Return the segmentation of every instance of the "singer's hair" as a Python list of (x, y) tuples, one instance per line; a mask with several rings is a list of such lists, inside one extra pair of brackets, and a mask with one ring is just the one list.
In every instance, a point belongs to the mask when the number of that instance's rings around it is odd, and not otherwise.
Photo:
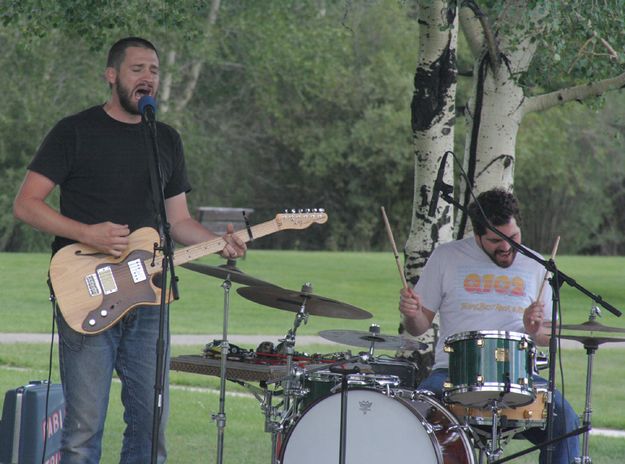
[(138, 37), (126, 37), (113, 44), (109, 51), (107, 61), (107, 67), (114, 67), (118, 72), (125, 57), (126, 49), (130, 47), (138, 47), (152, 50), (156, 53), (157, 57), (159, 56), (156, 47), (148, 40)]
[(513, 194), (501, 188), (496, 188), (479, 194), (475, 203), (473, 201), (468, 208), (468, 212), (473, 228), (475, 234), (479, 236), (485, 235), (487, 229), (483, 222), (483, 216), (477, 203), (481, 206), (486, 217), (493, 226), (501, 226), (506, 224), (515, 217), (517, 225), (521, 226), (521, 215), (517, 200)]

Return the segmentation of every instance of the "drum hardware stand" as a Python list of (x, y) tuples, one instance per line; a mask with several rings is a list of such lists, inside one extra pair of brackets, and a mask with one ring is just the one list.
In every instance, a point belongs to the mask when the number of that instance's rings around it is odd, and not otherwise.
[(229, 343), (227, 338), (231, 283), (230, 278), (230, 273), (221, 285), (224, 291), (224, 303), (223, 326), (222, 340), (220, 346), (221, 350), (220, 381), (219, 412), (211, 416), (216, 423), (217, 427), (217, 464), (221, 464), (223, 461), (224, 435), (226, 424), (225, 402), (226, 390), (227, 357), (229, 352)]
[(341, 396), (340, 419), (339, 457), (339, 464), (345, 464), (346, 460), (346, 450), (347, 416), (347, 405), (348, 383), (348, 376), (351, 374), (359, 373), (360, 369), (356, 366), (350, 369), (339, 368), (338, 366), (334, 366), (329, 369), (332, 373), (337, 373), (342, 376), (341, 381)]
[[(592, 460), (589, 454), (589, 437), (591, 426), (591, 418), (592, 414), (591, 401), (592, 377), (594, 355), (600, 344), (587, 339), (583, 345), (586, 350), (588, 358), (587, 365), (586, 393), (585, 406), (583, 414), (583, 425), (588, 427), (588, 430), (582, 435), (582, 455), (576, 462), (583, 464), (591, 464)], [(598, 316), (601, 317), (601, 311), (597, 306), (593, 306), (590, 311), (589, 321), (594, 322)]]

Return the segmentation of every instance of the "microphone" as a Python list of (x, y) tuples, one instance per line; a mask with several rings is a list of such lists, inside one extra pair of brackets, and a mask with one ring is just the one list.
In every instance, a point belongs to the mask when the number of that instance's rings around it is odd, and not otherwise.
[(434, 184), (430, 204), (428, 214), (429, 217), (434, 217), (436, 210), (438, 202), (440, 192), (444, 190), (444, 186), (446, 186), (443, 180), (444, 173), (445, 169), (446, 161), (449, 151), (447, 151), (443, 156), (440, 163), (438, 171), (436, 180)]
[(144, 95), (138, 102), (138, 108), (139, 112), (143, 117), (146, 122), (151, 123), (155, 122), (155, 117), (157, 105), (156, 101), (153, 96), (148, 95)]

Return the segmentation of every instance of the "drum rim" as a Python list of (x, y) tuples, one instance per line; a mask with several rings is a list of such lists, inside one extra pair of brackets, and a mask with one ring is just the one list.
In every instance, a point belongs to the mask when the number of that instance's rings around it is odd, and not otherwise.
[[(450, 398), (451, 394), (459, 394), (477, 392), (497, 392), (501, 393), (502, 387), (507, 388), (508, 384), (501, 383), (489, 382), (488, 384), (484, 384), (484, 387), (476, 388), (475, 386), (463, 385), (444, 390), (444, 403), (455, 403), (472, 407), (479, 407), (474, 404), (467, 403), (454, 399), (456, 400)], [(529, 399), (529, 401), (522, 403), (516, 403), (510, 406), (518, 407), (527, 405), (534, 401), (536, 397), (532, 388), (528, 391), (527, 387), (516, 384), (510, 384), (510, 391), (507, 393), (513, 393), (521, 395)]]
[(446, 338), (445, 344), (450, 344), (462, 340), (471, 340), (480, 338), (497, 339), (505, 339), (519, 341), (523, 341), (523, 340), (534, 343), (528, 334), (520, 332), (510, 331), (486, 330), (482, 330), (480, 331), (466, 331), (453, 334)]

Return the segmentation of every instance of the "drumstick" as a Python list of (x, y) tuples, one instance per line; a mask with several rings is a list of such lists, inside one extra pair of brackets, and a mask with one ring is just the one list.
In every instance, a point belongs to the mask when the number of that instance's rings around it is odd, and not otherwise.
[[(540, 301), (543, 291), (545, 284), (549, 278), (550, 272), (547, 270), (544, 277), (539, 290), (538, 295), (535, 301)], [(550, 259), (550, 261), (554, 259), (557, 252), (558, 247), (560, 239), (560, 236), (557, 236), (556, 240), (553, 247), (552, 252)]]
[(400, 261), (396, 245), (394, 240), (392, 231), (385, 212), (385, 209), (382, 205), (381, 210), (389, 240), (390, 240), (395, 259), (397, 266), (404, 288), (409, 289), (409, 287), (404, 274)]

